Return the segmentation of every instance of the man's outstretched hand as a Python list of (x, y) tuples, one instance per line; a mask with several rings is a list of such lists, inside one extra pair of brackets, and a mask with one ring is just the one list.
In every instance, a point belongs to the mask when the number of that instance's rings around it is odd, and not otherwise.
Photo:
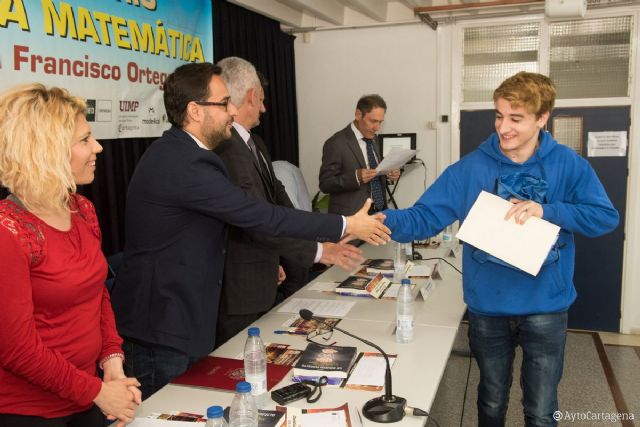
[(323, 252), (320, 261), (321, 263), (329, 265), (336, 265), (348, 272), (353, 271), (364, 259), (362, 255), (362, 251), (358, 248), (343, 241), (339, 243), (323, 243)]
[(385, 216), (381, 213), (377, 213), (369, 216), (368, 212), (371, 206), (372, 200), (368, 198), (361, 209), (355, 214), (346, 218), (347, 222), (346, 229), (346, 235), (352, 235), (373, 245), (377, 245), (384, 244), (390, 240), (390, 231), (383, 223)]

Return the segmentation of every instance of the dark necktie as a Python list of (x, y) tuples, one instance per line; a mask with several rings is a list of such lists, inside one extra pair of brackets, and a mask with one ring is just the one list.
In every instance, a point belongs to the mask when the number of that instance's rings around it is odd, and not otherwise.
[[(384, 194), (380, 177), (376, 176), (370, 181), (371, 189), (371, 193), (375, 210), (379, 211), (384, 208)], [(375, 157), (373, 145), (373, 140), (362, 137), (366, 144), (368, 163), (370, 169), (375, 169), (378, 164)]]
[(263, 159), (261, 161), (261, 156), (258, 151), (254, 141), (251, 136), (247, 141), (249, 148), (257, 162), (260, 173), (264, 176), (271, 182), (272, 178), (270, 174), (270, 171)]
[(256, 146), (252, 138), (250, 136), (248, 140), (247, 139), (247, 144), (257, 163), (260, 168), (260, 162), (259, 160)]

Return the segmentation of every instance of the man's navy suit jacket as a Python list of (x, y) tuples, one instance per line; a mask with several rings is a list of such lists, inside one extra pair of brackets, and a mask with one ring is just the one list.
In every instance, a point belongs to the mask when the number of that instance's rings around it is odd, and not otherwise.
[(280, 236), (296, 237), (319, 241), (338, 241), (342, 231), (342, 217), (335, 215), (321, 215), (280, 207), (251, 197), (228, 181), (224, 164), (214, 152), (200, 148), (190, 136), (180, 128), (172, 127), (151, 145), (138, 164), (128, 189), (126, 212), (126, 244), (123, 262), (113, 289), (112, 300), (119, 333), (125, 337), (146, 343), (163, 345), (183, 351), (192, 357), (201, 357), (213, 351), (225, 253), (226, 223)]

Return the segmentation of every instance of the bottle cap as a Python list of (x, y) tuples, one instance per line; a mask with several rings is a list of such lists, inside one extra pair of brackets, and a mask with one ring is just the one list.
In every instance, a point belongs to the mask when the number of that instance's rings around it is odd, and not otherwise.
[(248, 336), (252, 337), (253, 336), (259, 336), (260, 334), (260, 329), (257, 327), (252, 327), (248, 329)]
[(251, 385), (247, 382), (243, 381), (236, 383), (236, 392), (243, 393), (247, 393), (251, 392)]
[(410, 285), (411, 283), (410, 279), (406, 278), (402, 278), (404, 279), (401, 279), (401, 284), (404, 285)]
[(223, 416), (223, 408), (220, 406), (210, 406), (207, 410), (207, 418), (219, 418)]

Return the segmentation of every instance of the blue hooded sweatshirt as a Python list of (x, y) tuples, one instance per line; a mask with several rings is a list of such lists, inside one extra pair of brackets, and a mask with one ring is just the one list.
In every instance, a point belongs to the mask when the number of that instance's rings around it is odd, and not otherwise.
[(427, 238), (436, 234), (456, 220), (463, 221), (482, 190), (495, 194), (498, 177), (521, 172), (544, 179), (548, 184), (546, 200), (542, 205), (544, 219), (561, 227), (558, 240), (559, 258), (543, 266), (536, 277), (520, 270), (489, 261), (474, 247), (465, 243), (463, 255), (463, 278), (464, 300), (472, 312), (492, 316), (526, 315), (566, 311), (577, 297), (573, 281), (575, 250), (573, 232), (595, 237), (611, 231), (618, 225), (619, 218), (595, 172), (587, 161), (567, 147), (557, 143), (547, 131), (540, 131), (539, 147), (531, 158), (521, 164), (513, 162), (500, 151), (498, 135), (494, 133), (477, 149), (446, 169), (412, 207), (400, 210), (387, 210), (385, 224), (392, 230), (391, 239), (401, 242)]

